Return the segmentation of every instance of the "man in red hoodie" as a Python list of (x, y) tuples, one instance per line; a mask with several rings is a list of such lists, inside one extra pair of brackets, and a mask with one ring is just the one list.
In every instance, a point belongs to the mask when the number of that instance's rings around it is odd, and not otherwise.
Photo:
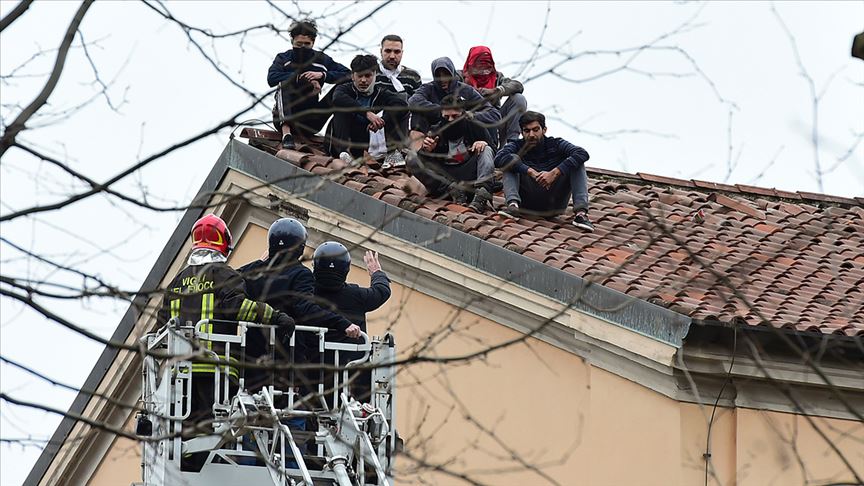
[[(471, 48), (462, 70), (458, 71), (458, 76), (467, 84), (473, 87), (501, 111), (501, 120), (498, 129), (498, 136), (499, 148), (510, 140), (518, 139), (521, 132), (519, 124), (519, 118), (527, 109), (527, 101), (523, 94), (524, 89), (521, 82), (504, 77), (503, 73), (496, 71), (495, 62), (490, 49), (485, 46), (476, 46)], [(506, 97), (502, 106), (501, 100)]]

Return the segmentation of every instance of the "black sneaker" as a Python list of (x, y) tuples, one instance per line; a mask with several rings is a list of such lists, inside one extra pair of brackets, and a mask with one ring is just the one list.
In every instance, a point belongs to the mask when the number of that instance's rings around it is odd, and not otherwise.
[(574, 226), (588, 232), (593, 232), (594, 228), (587, 215), (587, 212), (583, 211), (578, 211), (575, 215), (573, 222)]
[(447, 191), (452, 199), (455, 203), (463, 206), (467, 205), (469, 200), (467, 192), (461, 189), (457, 183), (452, 183), (447, 186)]
[(470, 209), (479, 214), (485, 213), (488, 209), (491, 209), (491, 203), (492, 197), (488, 190), (484, 187), (480, 187), (475, 190), (475, 193), (473, 199), (469, 206)]
[(519, 206), (517, 202), (511, 202), (504, 207), (498, 211), (498, 214), (506, 218), (513, 219), (517, 219), (521, 216)]
[(295, 149), (295, 145), (294, 140), (292, 134), (288, 133), (283, 136), (282, 141), (282, 148), (285, 149), (291, 150)]

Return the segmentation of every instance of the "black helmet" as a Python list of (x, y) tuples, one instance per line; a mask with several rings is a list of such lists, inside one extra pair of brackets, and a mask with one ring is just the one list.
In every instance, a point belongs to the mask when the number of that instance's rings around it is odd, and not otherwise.
[(320, 245), (314, 253), (313, 262), (314, 273), (316, 281), (316, 286), (324, 288), (340, 288), (345, 282), (350, 269), (351, 259), (350, 255), (346, 247), (338, 242), (329, 241)]
[(270, 227), (268, 233), (268, 250), (270, 258), (277, 258), (289, 260), (297, 260), (302, 256), (307, 237), (307, 233), (305, 227), (298, 221), (292, 218), (283, 218), (274, 222)]

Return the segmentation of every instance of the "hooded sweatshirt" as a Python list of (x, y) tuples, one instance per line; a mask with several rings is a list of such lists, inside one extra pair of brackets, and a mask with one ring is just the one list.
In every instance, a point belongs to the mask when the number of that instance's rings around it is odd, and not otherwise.
[(453, 77), (446, 91), (442, 89), (435, 80), (424, 84), (409, 98), (408, 103), (410, 107), (422, 108), (422, 113), (436, 113), (440, 115), (441, 105), (441, 100), (449, 94), (455, 94), (464, 98), (466, 108), (473, 111), (476, 120), (485, 124), (494, 124), (500, 121), (501, 117), (500, 111), (481, 96), (476, 89), (465, 83), (457, 80), (457, 74), (453, 63), (447, 56), (433, 60), (431, 66), (433, 75), (439, 69), (446, 69)]

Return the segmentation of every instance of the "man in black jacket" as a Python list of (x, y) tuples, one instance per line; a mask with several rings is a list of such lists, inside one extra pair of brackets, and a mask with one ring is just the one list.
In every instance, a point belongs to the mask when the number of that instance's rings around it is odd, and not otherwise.
[(539, 112), (528, 111), (520, 117), (522, 139), (509, 141), (495, 156), (495, 166), (505, 171), (503, 180), (506, 206), (498, 213), (506, 217), (517, 218), (523, 212), (549, 216), (561, 214), (566, 210), (568, 198), (572, 198), (575, 215), (573, 225), (588, 232), (593, 232), (593, 226), (587, 216), (588, 204), (587, 175), (584, 164), (589, 158), (587, 151), (560, 138), (546, 136), (545, 116)]
[(468, 204), (469, 193), (474, 193), (469, 207), (480, 214), (490, 208), (494, 167), (494, 143), (489, 130), (468, 119), (464, 106), (465, 100), (454, 95), (449, 95), (441, 100), (441, 122), (431, 128), (422, 141), (421, 150), (416, 154), (409, 154), (407, 163), (409, 172), (417, 178), (426, 188), (429, 195), (435, 197), (449, 194), (457, 204)]
[[(345, 283), (350, 270), (351, 258), (347, 248), (338, 242), (329, 241), (320, 245), (316, 250), (313, 257), (315, 282), (315, 294), (319, 299), (332, 305), (339, 313), (358, 325), (363, 332), (367, 331), (366, 314), (379, 308), (391, 297), (390, 281), (379, 262), (377, 253), (368, 250), (363, 258), (371, 279), (370, 287), (364, 288), (352, 283)], [(367, 397), (371, 384), (371, 374), (367, 372), (357, 379), (356, 386), (352, 386), (354, 396), (361, 398)], [(340, 352), (340, 365), (344, 365), (351, 361), (362, 357), (362, 352)], [(334, 336), (327, 339), (362, 345), (362, 339), (338, 336)]]
[[(314, 278), (311, 271), (300, 262), (307, 236), (305, 228), (300, 222), (291, 218), (282, 218), (273, 223), (268, 232), (268, 254), (266, 260), (260, 260), (247, 264), (239, 269), (246, 281), (250, 294), (274, 307), (291, 315), (298, 324), (309, 326), (324, 327), (344, 335), (357, 338), (360, 334), (360, 328), (349, 320), (317, 304), (314, 295)], [(316, 361), (318, 346), (317, 338), (309, 332), (297, 333), (294, 361), (302, 364)], [(286, 346), (290, 335), (281, 335), (278, 340)], [(298, 377), (310, 383), (314, 380), (309, 373)]]
[(308, 136), (319, 131), (329, 118), (332, 105), (332, 98), (329, 94), (319, 99), (322, 86), (326, 83), (337, 84), (348, 79), (350, 72), (346, 67), (336, 62), (329, 56), (320, 51), (312, 49), (317, 35), (317, 27), (314, 21), (309, 19), (292, 23), (290, 30), (293, 48), (277, 55), (268, 71), (268, 84), (272, 87), (279, 86), (276, 95), (276, 105), (273, 110), (274, 124), (277, 128), (281, 127), (283, 138), (283, 148), (294, 149), (294, 135)]
[(398, 128), (408, 113), (405, 109), (407, 102), (395, 93), (377, 85), (375, 81), (378, 67), (378, 60), (373, 55), (358, 55), (351, 62), (351, 82), (336, 86), (333, 90), (334, 117), (328, 130), (328, 150), (332, 156), (340, 157), (343, 152), (347, 152), (353, 159), (361, 158), (370, 148), (370, 134), (383, 131), (386, 141), (398, 141)]

